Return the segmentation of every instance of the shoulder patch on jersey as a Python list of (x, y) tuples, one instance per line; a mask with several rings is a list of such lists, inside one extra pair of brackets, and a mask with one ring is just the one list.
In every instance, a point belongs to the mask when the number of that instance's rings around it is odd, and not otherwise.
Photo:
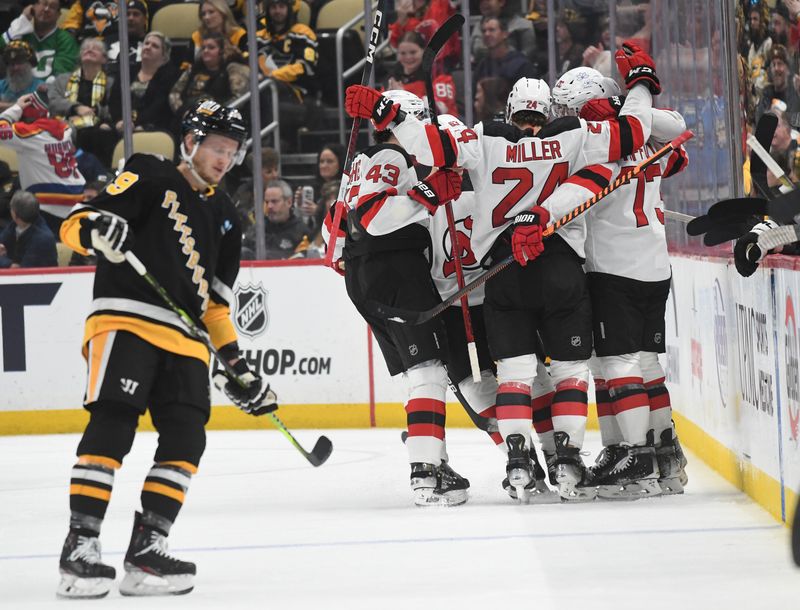
[(543, 127), (535, 136), (541, 138), (551, 137), (569, 131), (581, 128), (581, 120), (577, 117), (569, 116), (556, 119)]
[(413, 167), (413, 158), (401, 147), (399, 145), (387, 143), (374, 144), (360, 153), (370, 158), (372, 157), (382, 150), (392, 150), (402, 155), (406, 162), (408, 168)]
[(512, 142), (516, 142), (526, 136), (526, 132), (513, 125), (508, 124), (500, 121), (492, 121), (482, 123), (483, 127), (483, 135), (493, 137), (501, 137)]
[(288, 33), (293, 34), (299, 35), (307, 38), (312, 41), (316, 41), (317, 37), (314, 31), (308, 26), (304, 24), (300, 23), (295, 23), (290, 29)]

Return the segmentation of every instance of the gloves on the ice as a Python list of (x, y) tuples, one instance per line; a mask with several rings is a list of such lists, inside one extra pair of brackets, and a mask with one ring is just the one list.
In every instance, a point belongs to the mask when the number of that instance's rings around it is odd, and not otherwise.
[(588, 121), (602, 121), (617, 118), (625, 100), (625, 96), (614, 96), (606, 98), (598, 98), (586, 102), (580, 111), (579, 116)]
[(653, 95), (661, 93), (661, 86), (655, 70), (655, 63), (651, 56), (629, 39), (623, 43), (621, 48), (616, 51), (615, 58), (619, 73), (623, 76), (627, 90), (639, 83), (645, 84)]
[(745, 235), (737, 240), (734, 250), (734, 258), (735, 266), (740, 275), (747, 277), (751, 276), (756, 270), (759, 262), (767, 252), (763, 252), (757, 243), (759, 235), (768, 230), (779, 227), (777, 223), (771, 220), (766, 220), (756, 225)]
[(417, 182), (407, 194), (411, 198), (425, 207), (431, 215), (435, 214), (437, 207), (460, 197), (462, 177), (454, 170), (445, 168), (437, 170), (425, 179)]
[(400, 105), (392, 102), (389, 98), (382, 96), (376, 89), (361, 85), (352, 85), (346, 89), (345, 110), (351, 117), (372, 119), (377, 130), (382, 131), (390, 127), (400, 111)]
[(544, 251), (543, 236), (543, 229), (551, 219), (548, 210), (536, 205), (531, 211), (518, 214), (513, 220), (512, 251), (515, 260), (523, 267), (529, 262), (534, 260)]
[(83, 247), (105, 257), (109, 262), (117, 264), (125, 260), (124, 253), (132, 247), (133, 241), (132, 233), (126, 220), (118, 216), (106, 213), (92, 214), (88, 217), (81, 220), (80, 240)]
[(241, 410), (250, 415), (259, 416), (275, 411), (278, 407), (277, 396), (271, 389), (268, 383), (264, 382), (261, 377), (251, 371), (243, 358), (239, 358), (232, 366), (239, 380), (234, 379), (225, 371), (216, 373), (213, 378), (215, 385)]

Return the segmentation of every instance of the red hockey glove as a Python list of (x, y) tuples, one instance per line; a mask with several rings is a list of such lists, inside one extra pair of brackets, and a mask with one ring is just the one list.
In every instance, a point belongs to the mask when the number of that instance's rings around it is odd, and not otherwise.
[(459, 197), (461, 193), (461, 176), (456, 172), (450, 169), (439, 169), (425, 179), (418, 182), (407, 194), (411, 198), (425, 207), (431, 215), (435, 214), (437, 208)]
[(543, 236), (543, 229), (549, 221), (550, 215), (546, 209), (536, 205), (531, 211), (518, 214), (513, 221), (514, 230), (512, 236), (512, 251), (515, 259), (523, 268), (529, 262), (534, 260), (544, 251)]
[(372, 119), (378, 132), (386, 129), (396, 117), (400, 109), (399, 104), (394, 104), (387, 98), (383, 96), (373, 88), (361, 85), (352, 85), (346, 89), (345, 110), (351, 117)]
[(579, 114), (580, 117), (588, 121), (602, 121), (617, 118), (624, 102), (625, 96), (613, 96), (608, 98), (599, 98), (588, 101), (582, 108)]
[(655, 71), (655, 63), (652, 57), (631, 41), (625, 41), (615, 54), (615, 59), (619, 72), (623, 76), (627, 89), (631, 89), (635, 84), (640, 83), (646, 85), (652, 94), (657, 96), (661, 91), (661, 86)]

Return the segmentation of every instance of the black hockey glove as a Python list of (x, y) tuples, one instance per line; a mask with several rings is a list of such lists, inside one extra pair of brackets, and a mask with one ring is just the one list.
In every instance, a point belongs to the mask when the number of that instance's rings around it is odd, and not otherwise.
[(734, 250), (734, 255), (735, 267), (741, 276), (748, 277), (754, 274), (758, 266), (758, 263), (766, 253), (762, 251), (757, 242), (760, 234), (768, 230), (778, 227), (779, 225), (773, 221), (767, 220), (756, 225), (745, 235), (737, 241)]
[(124, 253), (133, 246), (133, 235), (126, 220), (116, 215), (105, 213), (92, 213), (86, 219), (81, 219), (80, 240), (82, 246), (104, 256), (109, 262), (117, 264), (125, 260)]
[(247, 414), (258, 416), (275, 411), (278, 407), (277, 396), (271, 389), (269, 384), (264, 382), (259, 376), (251, 372), (244, 359), (240, 358), (232, 365), (243, 384), (234, 379), (225, 371), (216, 373), (213, 378), (215, 385), (239, 408)]

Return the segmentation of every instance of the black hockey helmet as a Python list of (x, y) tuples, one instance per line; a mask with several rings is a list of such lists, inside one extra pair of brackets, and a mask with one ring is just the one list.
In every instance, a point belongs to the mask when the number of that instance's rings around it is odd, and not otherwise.
[(241, 114), (238, 109), (224, 106), (215, 101), (206, 99), (198, 102), (183, 115), (181, 135), (192, 134), (196, 143), (200, 144), (206, 136), (213, 133), (238, 141), (239, 147), (233, 164), (239, 165), (244, 158), (246, 151), (245, 145), (248, 135), (248, 131)]

